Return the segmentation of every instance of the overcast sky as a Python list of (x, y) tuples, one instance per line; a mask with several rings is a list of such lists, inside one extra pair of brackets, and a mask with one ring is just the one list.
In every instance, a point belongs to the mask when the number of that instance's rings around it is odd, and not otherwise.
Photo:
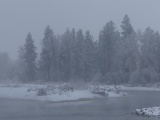
[(128, 14), (131, 20), (132, 25), (134, 26), (135, 30), (139, 29), (144, 30), (148, 25), (155, 30), (160, 31), (160, 0), (0, 0), (0, 52), (4, 52), (4, 51), (8, 52), (12, 59), (17, 59), (17, 53), (18, 47), (24, 44), (26, 36), (31, 31), (36, 44), (39, 49), (41, 39), (43, 38), (44, 29), (45, 29), (47, 25), (50, 25), (53, 30), (55, 34), (60, 34), (64, 32), (67, 27), (72, 28), (78, 29), (80, 28), (84, 30), (90, 30), (95, 39), (97, 39), (100, 30), (108, 21), (113, 20), (115, 23), (118, 29), (125, 14)]

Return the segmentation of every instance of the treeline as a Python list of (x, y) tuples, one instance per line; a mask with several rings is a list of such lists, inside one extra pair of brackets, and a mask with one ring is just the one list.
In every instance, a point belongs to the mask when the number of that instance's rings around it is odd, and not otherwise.
[(38, 80), (47, 81), (84, 81), (88, 82), (95, 81), (104, 82), (110, 84), (130, 83), (131, 84), (142, 84), (159, 82), (160, 74), (160, 35), (156, 30), (156, 32), (149, 27), (143, 32), (140, 31), (136, 32), (130, 22), (129, 16), (125, 15), (122, 21), (121, 26), (121, 32), (118, 31), (113, 21), (109, 21), (102, 29), (99, 34), (99, 40), (94, 40), (90, 32), (90, 31), (83, 32), (83, 30), (67, 29), (63, 35), (55, 35), (52, 29), (48, 25), (46, 28), (44, 33), (44, 37), (41, 42), (42, 46), (39, 59), (37, 59), (36, 47), (34, 44), (31, 33), (27, 35), (25, 43), (19, 50), (19, 58), (18, 63), (13, 71), (13, 76), (22, 81), (29, 82)]

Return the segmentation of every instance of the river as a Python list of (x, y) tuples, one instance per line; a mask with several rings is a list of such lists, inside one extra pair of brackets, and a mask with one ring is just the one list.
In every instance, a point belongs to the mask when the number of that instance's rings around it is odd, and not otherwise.
[(139, 108), (149, 107), (160, 106), (160, 92), (138, 91), (128, 91), (129, 95), (124, 97), (114, 98), (105, 98), (88, 101), (71, 102), (59, 103), (47, 102), (49, 103), (42, 102), (30, 101), (20, 100), (16, 100), (0, 99), (0, 120), (156, 120), (156, 118), (151, 118), (138, 116), (131, 113), (136, 109)]

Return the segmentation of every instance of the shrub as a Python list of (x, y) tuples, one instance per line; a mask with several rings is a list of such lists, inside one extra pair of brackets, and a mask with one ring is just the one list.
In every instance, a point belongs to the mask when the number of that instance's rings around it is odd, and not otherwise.
[(39, 88), (38, 90), (37, 88), (37, 95), (39, 96), (43, 96), (47, 95), (47, 90), (43, 88)]

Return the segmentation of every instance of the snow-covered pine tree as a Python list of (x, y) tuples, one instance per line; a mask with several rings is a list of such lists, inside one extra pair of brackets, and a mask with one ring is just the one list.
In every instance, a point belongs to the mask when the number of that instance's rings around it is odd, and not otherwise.
[(129, 72), (131, 72), (135, 71), (137, 67), (137, 65), (136, 67), (137, 63), (136, 59), (137, 61), (138, 47), (138, 42), (136, 37), (136, 33), (134, 31), (129, 19), (128, 15), (125, 15), (125, 17), (123, 19), (121, 27), (122, 31), (121, 34), (122, 32), (122, 37), (121, 41), (122, 39), (121, 43), (122, 47), (121, 47), (123, 50), (122, 55), (121, 59), (122, 57), (122, 64), (123, 62), (122, 69), (123, 71), (131, 73)]
[(59, 63), (60, 61), (59, 65), (59, 69), (61, 74), (61, 78), (65, 81), (68, 81), (71, 77), (71, 71), (72, 67), (71, 54), (72, 43), (70, 42), (72, 42), (71, 33), (69, 29), (67, 28), (66, 32), (62, 35), (61, 40), (60, 48)]
[(84, 77), (86, 80), (90, 80), (94, 75), (94, 63), (95, 65), (94, 61), (95, 57), (94, 59), (94, 51), (95, 53), (94, 49), (95, 51), (94, 46), (94, 44), (92, 34), (91, 36), (90, 31), (86, 31), (84, 41), (84, 46), (85, 44), (84, 49), (84, 71), (83, 75), (84, 73)]
[(34, 44), (34, 39), (33, 41), (32, 36), (30, 32), (27, 36), (27, 37), (25, 41), (24, 48), (24, 54), (23, 58), (24, 56), (25, 68), (25, 76), (27, 81), (34, 81), (36, 76), (36, 56), (37, 58), (36, 48)]
[(158, 32), (154, 32), (154, 30), (153, 30), (149, 27), (148, 27), (143, 34), (142, 42), (142, 46), (141, 50), (142, 54), (141, 59), (141, 68), (143, 69), (150, 68), (148, 67), (153, 68), (155, 68), (153, 69), (157, 72), (160, 72), (160, 61), (159, 63), (160, 59), (160, 36)]
[(53, 30), (49, 27), (51, 26), (47, 26), (44, 33), (44, 37), (42, 41), (42, 51), (40, 55), (40, 59), (39, 64), (40, 70), (42, 74), (42, 78), (48, 81), (55, 80), (57, 78), (58, 72), (58, 50), (59, 45), (57, 40), (54, 34), (53, 35)]
[(83, 76), (84, 70), (84, 35), (82, 30), (80, 29), (79, 29), (76, 34), (76, 36), (75, 41), (76, 39), (75, 48), (75, 59), (74, 57), (75, 63), (75, 76), (79, 79), (84, 78), (84, 74)]
[(71, 32), (71, 46), (70, 44), (71, 48), (70, 47), (71, 54), (70, 52), (71, 56), (71, 60), (70, 58), (71, 62), (70, 61), (71, 64), (71, 76), (70, 76), (72, 80), (75, 80), (76, 76), (76, 71), (75, 73), (76, 69), (76, 61), (75, 63), (76, 59), (76, 32), (74, 28), (73, 28)]
[(103, 28), (103, 31), (102, 29), (99, 36), (98, 47), (98, 54), (99, 58), (98, 56), (99, 61), (98, 59), (100, 74), (101, 72), (102, 76), (104, 76), (109, 72), (111, 72), (113, 64), (114, 64), (113, 62), (115, 51), (116, 53), (116, 48), (117, 34), (116, 30), (115, 25), (112, 21), (108, 22)]
[(121, 27), (122, 31), (121, 33), (124, 38), (126, 38), (130, 35), (134, 33), (133, 27), (132, 26), (130, 22), (130, 19), (127, 14), (126, 14), (123, 19)]

